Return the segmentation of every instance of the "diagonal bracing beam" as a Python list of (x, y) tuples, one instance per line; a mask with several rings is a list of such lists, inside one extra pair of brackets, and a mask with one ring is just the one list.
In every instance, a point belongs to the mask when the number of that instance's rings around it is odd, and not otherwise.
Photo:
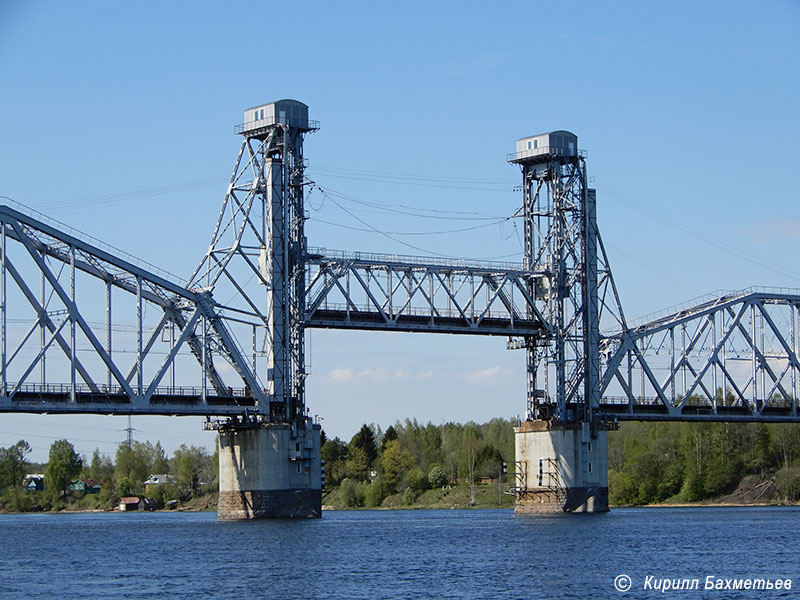
[[(622, 331), (607, 335), (602, 340), (604, 370), (601, 375), (602, 411), (605, 415), (622, 419), (660, 419), (744, 421), (798, 421), (797, 398), (785, 385), (789, 378), (793, 390), (800, 376), (800, 361), (797, 356), (795, 334), (800, 293), (788, 293), (784, 290), (751, 289), (721, 295)], [(674, 339), (682, 329), (694, 330), (678, 357), (665, 356), (664, 342), (657, 342), (657, 337), (667, 335)], [(636, 395), (634, 391), (636, 380), (641, 380), (643, 393)], [(658, 383), (655, 378), (656, 369), (667, 372)], [(692, 375), (690, 380), (679, 377), (682, 372)], [(749, 313), (750, 320), (749, 330), (743, 321)], [(710, 348), (704, 345), (713, 339)]]

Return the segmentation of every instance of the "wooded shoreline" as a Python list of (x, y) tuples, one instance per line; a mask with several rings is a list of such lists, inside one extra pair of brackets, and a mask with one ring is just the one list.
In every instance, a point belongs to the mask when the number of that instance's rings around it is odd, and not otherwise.
[[(609, 496), (611, 506), (738, 506), (793, 505), (800, 501), (800, 424), (651, 422), (627, 422), (608, 434)], [(382, 430), (377, 424), (365, 425), (348, 441), (322, 438), (321, 453), (325, 463), (324, 504), (333, 508), (390, 508), (513, 507), (514, 497), (503, 492), (515, 486), (514, 420), (497, 418), (483, 424), (469, 423), (422, 424), (408, 419)], [(67, 439), (54, 441), (47, 464), (35, 465), (28, 463), (29, 444), (22, 440), (8, 448), (0, 448), (0, 512), (111, 510), (123, 496), (153, 497), (158, 509), (174, 503), (202, 502), (209, 511), (216, 505), (218, 466), (218, 457), (202, 448), (182, 446), (169, 458), (159, 443), (120, 443), (114, 459), (95, 450), (91, 459), (77, 454)]]

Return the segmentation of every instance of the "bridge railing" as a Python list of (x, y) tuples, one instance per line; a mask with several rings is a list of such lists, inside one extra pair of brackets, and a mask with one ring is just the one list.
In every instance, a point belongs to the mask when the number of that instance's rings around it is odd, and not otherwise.
[(352, 260), (358, 262), (381, 264), (390, 266), (399, 265), (426, 267), (430, 266), (448, 268), (455, 270), (462, 269), (494, 271), (525, 271), (522, 264), (518, 262), (505, 262), (452, 258), (414, 256), (410, 255), (386, 254), (367, 252), (349, 252), (319, 247), (312, 247), (308, 249), (309, 261), (313, 263), (327, 259), (332, 259), (337, 261)]
[[(775, 297), (796, 296), (800, 297), (800, 288), (785, 287), (751, 286), (743, 289), (722, 289), (711, 292), (634, 319), (628, 319), (628, 324), (630, 328), (634, 329), (676, 314), (706, 305), (717, 300), (724, 301), (732, 300), (753, 294), (761, 294)], [(612, 335), (619, 332), (614, 332), (609, 335)]]
[(126, 252), (116, 247), (91, 236), (49, 216), (35, 209), (14, 200), (7, 196), (0, 196), (2, 204), (24, 215), (30, 216), (42, 223), (85, 243), (119, 258), (133, 265), (141, 268), (162, 278), (184, 287), (187, 283), (185, 279)]
[[(66, 383), (26, 383), (8, 382), (8, 391), (16, 390), (15, 395), (46, 395), (69, 396), (73, 390), (72, 384)], [(94, 389), (86, 383), (75, 383), (74, 388), (75, 395), (110, 396), (126, 397), (127, 393), (123, 387), (116, 385), (97, 384)], [(196, 386), (157, 386), (153, 392), (153, 396), (177, 397), (201, 397), (204, 392), (202, 387)], [(224, 389), (222, 394), (213, 391), (207, 395), (230, 397), (242, 397), (251, 398), (252, 396), (246, 388), (231, 388)]]

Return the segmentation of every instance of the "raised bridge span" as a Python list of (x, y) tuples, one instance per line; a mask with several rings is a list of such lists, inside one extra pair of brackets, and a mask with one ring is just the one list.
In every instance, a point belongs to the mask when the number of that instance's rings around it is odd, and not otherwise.
[[(527, 355), (527, 420), (517, 433), (517, 497), (519, 510), (605, 510), (607, 482), (603, 458), (591, 458), (605, 443), (604, 433), (622, 420), (798, 421), (798, 325), (799, 291), (758, 289), (719, 293), (634, 324), (626, 320), (596, 221), (596, 192), (587, 186), (586, 157), (572, 132), (557, 131), (521, 139), (507, 160), (521, 169), (525, 251), (519, 263), (489, 263), (329, 250), (309, 246), (306, 236), (304, 136), (319, 129), (302, 102), (284, 100), (248, 109), (236, 131), (243, 138), (207, 251), (191, 276), (181, 279), (8, 199), (0, 207), (0, 412), (201, 415), (228, 418), (217, 422), (221, 447), (231, 450), (220, 495), (220, 516), (299, 516), (317, 513), (320, 487), (319, 429), (309, 419), (305, 397), (305, 329), (322, 328), (502, 336)], [(267, 465), (253, 483), (243, 464)]]

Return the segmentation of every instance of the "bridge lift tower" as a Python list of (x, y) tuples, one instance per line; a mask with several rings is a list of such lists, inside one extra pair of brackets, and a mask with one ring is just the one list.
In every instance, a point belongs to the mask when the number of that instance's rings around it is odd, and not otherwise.
[[(211, 423), (211, 427), (219, 430), (220, 482), (218, 514), (221, 519), (273, 517), (320, 517), (321, 506), (320, 425), (312, 423), (305, 410), (305, 361), (304, 332), (306, 260), (305, 214), (303, 200), (304, 179), (303, 136), (319, 128), (317, 123), (308, 119), (308, 106), (295, 100), (281, 100), (245, 110), (243, 123), (235, 130), (244, 137), (208, 251), (192, 277), (190, 287), (214, 290), (218, 298), (225, 284), (232, 287), (241, 311), (263, 331), (266, 354), (266, 382), (263, 390), (246, 390), (260, 400), (256, 413)], [(245, 285), (255, 279), (255, 292)], [(256, 326), (253, 331), (255, 348)]]
[(544, 337), (511, 338), (509, 347), (524, 349), (527, 355), (527, 418), (516, 431), (517, 512), (608, 511), (607, 452), (607, 423), (597, 417), (600, 394), (599, 334), (600, 307), (597, 288), (611, 278), (606, 260), (599, 262), (595, 191), (588, 188), (585, 155), (577, 146), (577, 136), (567, 131), (554, 131), (517, 140), (517, 152), (508, 156), (509, 162), (520, 165), (523, 178), (523, 208), (525, 239), (524, 268), (539, 274), (532, 291), (549, 326)]

